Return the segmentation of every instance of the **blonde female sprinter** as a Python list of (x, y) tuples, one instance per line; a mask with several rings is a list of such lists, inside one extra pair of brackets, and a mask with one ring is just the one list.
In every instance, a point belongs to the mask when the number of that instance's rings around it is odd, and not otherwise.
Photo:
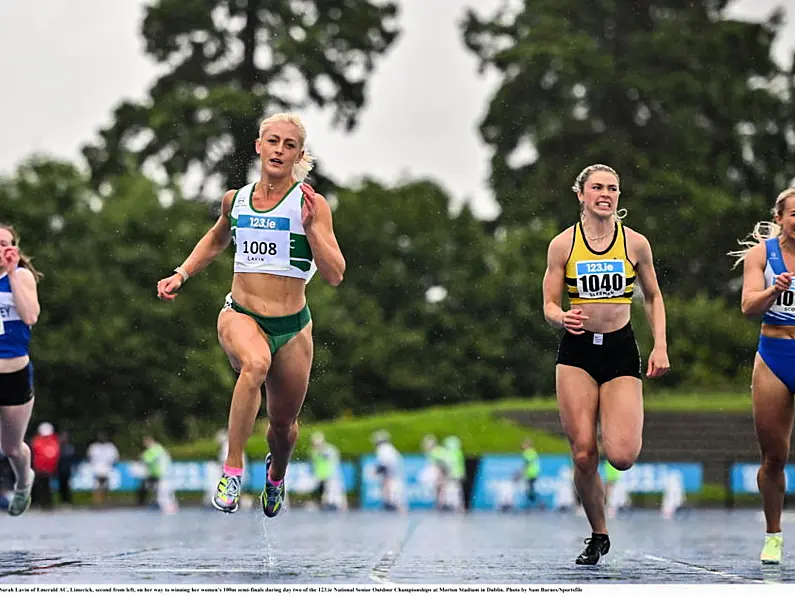
[(216, 509), (231, 513), (238, 509), (243, 471), (243, 453), (261, 405), (261, 386), (265, 385), (266, 409), (269, 422), (267, 436), (270, 452), (266, 458), (266, 482), (260, 499), (265, 516), (275, 517), (282, 508), (286, 492), (284, 478), (298, 435), (298, 416), (306, 395), (313, 356), (312, 323), (304, 287), (316, 270), (334, 287), (341, 283), (346, 265), (333, 230), (331, 209), (325, 199), (302, 181), (311, 168), (311, 158), (305, 148), (306, 131), (299, 117), (293, 114), (275, 114), (261, 123), (254, 150), (260, 155), (261, 173), (259, 181), (225, 193), (220, 217), (173, 275), (159, 281), (157, 288), (159, 298), (173, 300), (181, 286), (204, 268), (233, 241), (235, 246), (234, 271), (231, 291), (218, 318), (218, 338), (232, 366), (239, 374), (233, 393), (228, 424), (228, 453), (213, 501)]

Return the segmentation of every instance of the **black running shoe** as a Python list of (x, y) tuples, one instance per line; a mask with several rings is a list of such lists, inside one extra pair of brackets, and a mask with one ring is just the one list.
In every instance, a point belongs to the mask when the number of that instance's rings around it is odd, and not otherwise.
[(596, 565), (602, 555), (606, 555), (609, 551), (610, 547), (610, 543), (609, 536), (605, 534), (592, 534), (591, 538), (585, 539), (586, 548), (578, 557), (575, 562), (579, 565)]

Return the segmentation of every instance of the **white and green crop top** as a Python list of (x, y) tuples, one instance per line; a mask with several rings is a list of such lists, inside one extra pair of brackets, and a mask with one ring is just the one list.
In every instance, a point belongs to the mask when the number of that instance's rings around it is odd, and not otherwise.
[(316, 268), (310, 246), (303, 227), (301, 213), (303, 202), (303, 194), (300, 188), (300, 182), (296, 182), (288, 191), (280, 202), (271, 209), (262, 211), (253, 208), (252, 197), (255, 185), (249, 184), (239, 189), (234, 196), (229, 216), (235, 249), (234, 266), (234, 273), (267, 273), (275, 275), (303, 279), (308, 282), (315, 273)]

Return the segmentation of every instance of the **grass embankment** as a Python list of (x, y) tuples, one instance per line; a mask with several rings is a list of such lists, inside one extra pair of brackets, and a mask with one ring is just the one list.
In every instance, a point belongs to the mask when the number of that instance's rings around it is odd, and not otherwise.
[[(421, 439), (429, 433), (441, 438), (450, 435), (459, 436), (467, 454), (472, 456), (484, 453), (516, 452), (523, 437), (531, 435), (540, 453), (564, 453), (567, 448), (567, 441), (556, 435), (522, 426), (498, 417), (499, 410), (521, 409), (529, 404), (535, 409), (550, 409), (547, 404), (537, 404), (523, 400), (507, 400), (501, 402), (464, 404), (453, 406), (437, 406), (414, 411), (403, 411), (356, 418), (340, 419), (322, 422), (302, 422), (295, 457), (302, 458), (307, 455), (311, 434), (317, 431), (323, 432), (327, 440), (336, 446), (344, 457), (356, 457), (374, 451), (370, 438), (373, 432), (382, 429), (388, 430), (396, 447), (404, 453), (420, 452)], [(215, 458), (219, 446), (211, 439), (172, 447), (171, 452), (174, 458), (184, 459), (197, 458)], [(264, 435), (264, 422), (247, 444), (247, 455), (254, 460), (264, 458), (268, 450)]]

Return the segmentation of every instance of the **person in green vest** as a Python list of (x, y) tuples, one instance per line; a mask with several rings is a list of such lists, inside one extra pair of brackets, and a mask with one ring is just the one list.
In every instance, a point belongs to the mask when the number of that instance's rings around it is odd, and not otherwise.
[(535, 487), (536, 482), (540, 474), (540, 459), (538, 454), (534, 447), (532, 440), (528, 437), (521, 443), (523, 463), (522, 475), (527, 484), (527, 488), (528, 506), (531, 507), (535, 506), (538, 496)]
[(146, 475), (141, 484), (139, 491), (139, 505), (145, 505), (149, 489), (155, 490), (157, 504), (160, 509), (168, 514), (176, 511), (176, 501), (169, 486), (167, 476), (171, 463), (171, 457), (165, 448), (150, 436), (145, 436), (142, 442), (145, 449), (140, 458), (146, 469)]
[(435, 435), (429, 434), (424, 437), (421, 444), (422, 449), (425, 454), (427, 459), (427, 463), (430, 467), (430, 473), (429, 480), (432, 478), (437, 509), (441, 509), (443, 505), (442, 496), (442, 492), (445, 486), (449, 476), (449, 466), (447, 452), (443, 446), (438, 443)]
[(339, 452), (337, 448), (326, 441), (322, 432), (315, 432), (311, 438), (310, 460), (313, 474), (318, 484), (312, 495), (321, 509), (336, 509), (332, 506), (327, 506), (328, 499), (332, 483), (338, 473), (339, 461)]
[(453, 436), (448, 436), (443, 441), (449, 472), (449, 478), (447, 484), (446, 496), (444, 500), (443, 508), (447, 510), (460, 511), (464, 511), (463, 483), (466, 475), (465, 460), (465, 456), (461, 446), (460, 438)]

